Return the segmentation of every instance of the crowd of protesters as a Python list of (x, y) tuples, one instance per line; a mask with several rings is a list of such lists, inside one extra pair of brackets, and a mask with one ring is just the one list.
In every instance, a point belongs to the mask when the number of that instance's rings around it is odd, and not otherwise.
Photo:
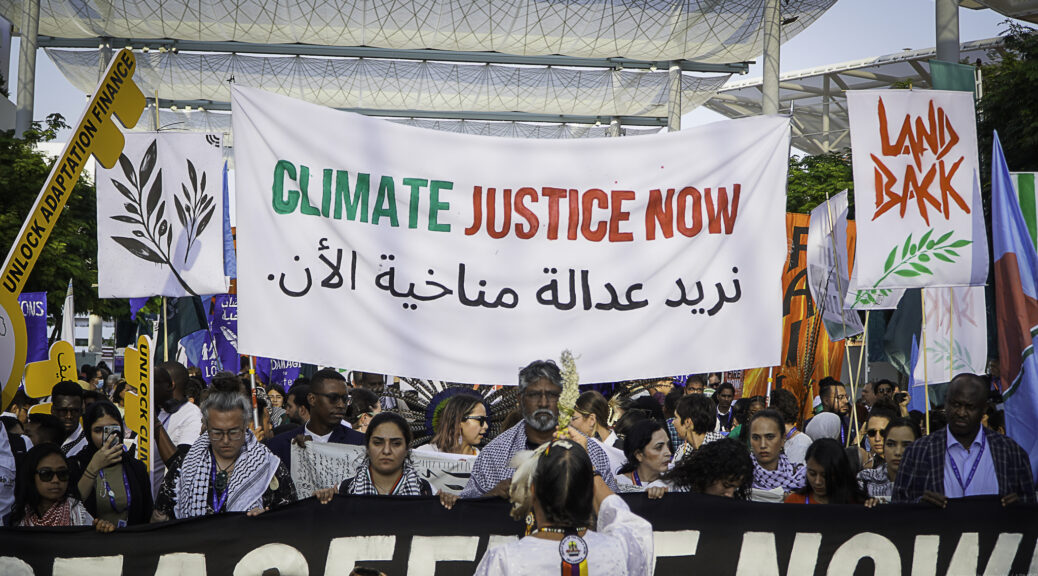
[[(405, 393), (389, 393), (386, 377), (324, 368), (288, 387), (257, 384), (246, 374), (218, 373), (207, 385), (199, 373), (176, 362), (157, 363), (152, 372), (156, 461), (150, 474), (134, 455), (135, 436), (124, 423), (125, 394), (136, 392), (104, 366), (83, 366), (80, 381), (58, 381), (40, 407), (20, 390), (0, 420), (0, 515), (5, 526), (93, 526), (102, 533), (137, 524), (233, 512), (255, 515), (297, 500), (290, 459), (292, 444), (333, 443), (364, 447), (364, 463), (354, 475), (317, 490), (313, 497), (325, 504), (337, 495), (433, 496), (439, 492), (411, 465), (411, 451), (470, 461), (472, 473), (460, 494), (440, 492), (438, 498), (450, 509), (459, 498), (494, 497), (545, 501), (562, 497), (540, 489), (549, 485), (581, 495), (552, 505), (552, 513), (532, 520), (544, 540), (556, 539), (549, 527), (586, 530), (595, 512), (609, 507), (616, 531), (625, 535), (628, 566), (641, 565), (650, 557), (639, 535), (623, 531), (645, 529), (613, 492), (643, 492), (653, 500), (675, 491), (766, 502), (875, 506), (888, 502), (923, 502), (944, 508), (950, 498), (997, 494), (1005, 506), (1036, 501), (1028, 455), (1004, 432), (996, 394), (984, 377), (962, 373), (950, 382), (944, 407), (925, 415), (907, 410), (908, 400), (895, 383), (885, 380), (867, 383), (856, 402), (845, 385), (829, 377), (821, 381), (813, 415), (804, 419), (804, 400), (779, 387), (766, 396), (737, 398), (736, 388), (714, 374), (653, 382), (608, 398), (594, 389), (580, 394), (568, 429), (558, 430), (562, 375), (553, 361), (534, 361), (518, 373), (518, 393), (509, 417), (492, 438), (485, 395), (456, 393), (437, 409), (433, 434), (416, 442)], [(533, 542), (486, 556), (485, 566), (502, 568), (543, 545)], [(527, 492), (514, 484), (516, 457), (529, 452), (540, 456), (528, 474), (538, 479)], [(559, 507), (572, 506), (580, 499), (579, 527), (567, 525)], [(611, 541), (605, 531), (588, 541), (607, 548)]]

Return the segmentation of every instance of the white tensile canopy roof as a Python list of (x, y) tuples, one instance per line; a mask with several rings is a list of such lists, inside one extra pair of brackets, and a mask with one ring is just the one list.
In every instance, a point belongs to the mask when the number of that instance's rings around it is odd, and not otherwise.
[[(817, 154), (850, 147), (848, 116), (845, 92), (850, 90), (877, 89), (908, 83), (917, 88), (931, 87), (928, 61), (937, 57), (934, 48), (900, 52), (894, 54), (784, 74), (780, 79), (780, 111), (792, 111), (793, 135), (793, 146), (810, 154)], [(723, 88), (705, 104), (707, 108), (730, 118), (739, 118), (761, 114), (761, 78), (732, 83)], [(962, 59), (972, 63), (980, 62), (986, 64), (1000, 59), (1001, 39), (995, 38), (961, 44), (960, 54)]]
[[(291, 56), (262, 56), (231, 54), (202, 54), (154, 50), (136, 55), (138, 66), (134, 79), (145, 95), (157, 94), (172, 105), (224, 109), (230, 100), (230, 82), (243, 86), (259, 88), (330, 107), (382, 111), (459, 111), (490, 112), (499, 111), (592, 116), (634, 116), (663, 117), (667, 115), (669, 78), (667, 71), (528, 67), (499, 64), (475, 64), (357, 58), (330, 58)], [(102, 50), (49, 49), (45, 52), (74, 86), (88, 94), (96, 87), (102, 64)], [(686, 73), (682, 75), (681, 108), (689, 111), (705, 102), (728, 80), (729, 75), (698, 76)]]
[[(709, 63), (727, 63), (751, 60), (763, 52), (763, 17), (765, 0), (554, 0), (497, 0), (493, 1), (449, 0), (402, 1), (392, 0), (125, 0), (40, 0), (39, 35), (60, 38), (176, 39), (198, 41), (374, 47), (389, 49), (425, 49), (506, 53), (526, 56), (559, 54), (574, 57), (597, 58), (619, 57), (643, 60), (693, 60)], [(783, 40), (789, 40), (820, 17), (836, 0), (782, 0)], [(22, 0), (0, 0), (0, 14), (15, 23), (21, 22)]]
[(960, 5), (967, 8), (978, 9), (989, 8), (1009, 17), (1028, 21), (1034, 23), (1038, 23), (1038, 0), (961, 0)]

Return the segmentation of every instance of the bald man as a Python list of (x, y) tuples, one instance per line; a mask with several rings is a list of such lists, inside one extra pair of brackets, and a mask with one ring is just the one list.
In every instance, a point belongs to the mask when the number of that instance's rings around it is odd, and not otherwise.
[(1035, 503), (1035, 492), (1032, 473), (1027, 454), (1016, 442), (981, 425), (987, 402), (988, 384), (981, 376), (965, 373), (954, 377), (949, 386), (945, 408), (948, 422), (947, 426), (917, 440), (909, 446), (904, 454), (894, 486), (893, 502), (926, 502), (942, 508), (946, 506), (948, 499), (984, 495), (1000, 495), (1003, 507), (1016, 502)]

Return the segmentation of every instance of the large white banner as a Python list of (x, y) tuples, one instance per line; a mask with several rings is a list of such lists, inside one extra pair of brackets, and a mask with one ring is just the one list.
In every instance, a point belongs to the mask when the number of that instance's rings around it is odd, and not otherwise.
[(821, 311), (823, 322), (830, 340), (837, 341), (861, 333), (864, 329), (856, 312), (844, 309), (844, 303), (849, 287), (847, 244), (847, 224), (848, 194), (845, 190), (813, 209), (810, 216), (807, 252), (807, 269), (810, 291), (816, 307)]
[(789, 138), (789, 120), (773, 116), (723, 122), (664, 135), (575, 141), (506, 139), (428, 131), (334, 110), (253, 89), (234, 87), (232, 94), (235, 141), (240, 353), (412, 377), (484, 384), (515, 384), (518, 369), (534, 359), (555, 358), (566, 348), (577, 356), (582, 382), (600, 382), (699, 371), (719, 371), (779, 363), (781, 339), (781, 273), (785, 257), (785, 187)]
[(983, 374), (987, 363), (987, 331), (984, 287), (958, 287), (954, 288), (924, 288), (925, 319), (924, 334), (920, 340), (918, 358), (914, 373), (915, 382), (946, 382), (959, 373)]
[(979, 188), (979, 170), (973, 95), (965, 92), (910, 90), (872, 90), (847, 92), (852, 142), (857, 232), (856, 252), (857, 288), (882, 289), (933, 286), (983, 285), (987, 275), (988, 257)]
[(125, 135), (126, 143), (118, 164), (110, 170), (97, 166), (97, 216), (99, 297), (120, 298), (162, 295), (175, 297), (226, 292), (228, 285), (223, 275), (222, 215), (223, 160), (219, 135), (164, 133), (131, 133)]

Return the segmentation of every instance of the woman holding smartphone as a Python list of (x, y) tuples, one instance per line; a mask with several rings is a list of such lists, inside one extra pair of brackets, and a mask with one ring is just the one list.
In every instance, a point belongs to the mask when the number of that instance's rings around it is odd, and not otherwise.
[(109, 402), (95, 402), (88, 407), (83, 417), (83, 427), (87, 434), (88, 445), (75, 457), (76, 468), (80, 475), (76, 482), (76, 491), (87, 509), (93, 516), (107, 521), (118, 527), (148, 523), (152, 514), (153, 503), (149, 476), (143, 463), (126, 450), (123, 445), (124, 427), (118, 408)]

